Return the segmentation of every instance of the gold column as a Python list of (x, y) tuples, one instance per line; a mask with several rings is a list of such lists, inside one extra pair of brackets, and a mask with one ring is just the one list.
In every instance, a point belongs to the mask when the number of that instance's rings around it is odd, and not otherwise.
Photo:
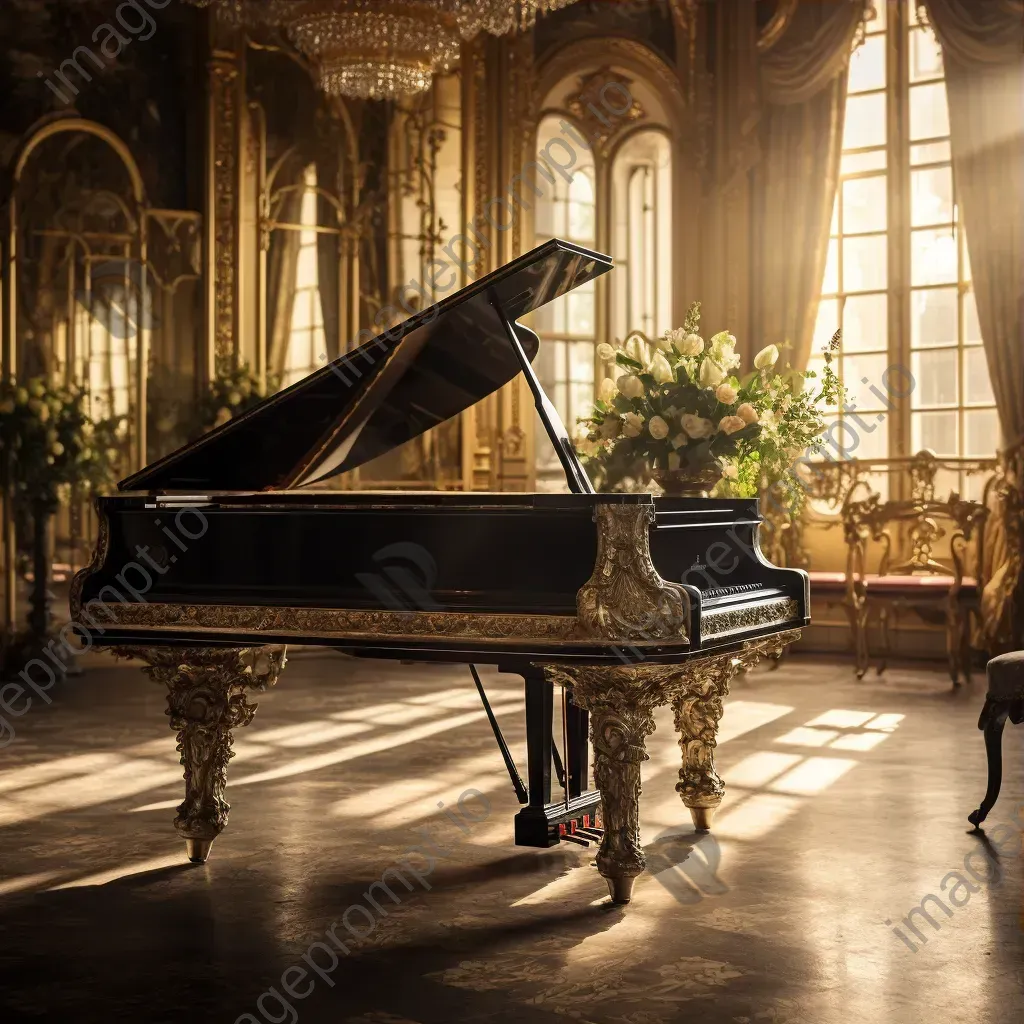
[(243, 61), (244, 40), (238, 30), (211, 15), (209, 23), (211, 45), (208, 66), (205, 221), (206, 227), (205, 267), (206, 284), (205, 349), (203, 367), (207, 379), (213, 379), (217, 359), (237, 359), (238, 351), (241, 292), (239, 276), (239, 199), (241, 175), (245, 171), (241, 148), (242, 110), (240, 94), (244, 88)]

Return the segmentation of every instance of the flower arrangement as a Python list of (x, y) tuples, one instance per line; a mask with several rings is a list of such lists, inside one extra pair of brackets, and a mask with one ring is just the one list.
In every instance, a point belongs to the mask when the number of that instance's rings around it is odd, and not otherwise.
[(278, 389), (278, 380), (270, 374), (264, 387), (246, 363), (237, 365), (227, 360), (218, 360), (215, 375), (206, 392), (200, 398), (197, 404), (197, 435), (207, 432), (254, 407)]
[(88, 413), (86, 392), (73, 385), (60, 386), (38, 376), (22, 384), (11, 379), (0, 384), (0, 481), (14, 489), (14, 497), (42, 507), (47, 515), (69, 501), (72, 486), (84, 485), (91, 491), (100, 491), (114, 484), (120, 460), (120, 433), (124, 427), (120, 417), (93, 422)]
[(797, 456), (818, 450), (824, 423), (819, 407), (837, 402), (843, 389), (830, 363), (839, 343), (838, 331), (826, 354), (826, 367), (819, 388), (808, 385), (815, 372), (777, 371), (779, 347), (770, 344), (756, 354), (751, 371), (741, 375), (735, 336), (721, 331), (706, 342), (700, 334), (700, 303), (690, 305), (683, 327), (671, 330), (653, 342), (633, 333), (620, 348), (598, 345), (599, 357), (617, 367), (619, 376), (603, 380), (593, 414), (580, 420), (583, 433), (576, 445), (589, 471), (601, 489), (619, 489), (654, 478), (666, 491), (711, 490), (718, 496), (751, 497), (779, 483), (794, 507), (800, 504), (804, 491), (788, 471)]

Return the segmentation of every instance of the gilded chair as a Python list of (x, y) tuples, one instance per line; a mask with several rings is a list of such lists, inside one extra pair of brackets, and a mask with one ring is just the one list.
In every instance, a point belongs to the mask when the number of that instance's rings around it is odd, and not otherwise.
[(945, 502), (919, 498), (884, 501), (874, 492), (863, 499), (848, 501), (843, 510), (843, 526), (847, 549), (845, 608), (853, 631), (857, 678), (862, 678), (870, 665), (869, 626), (873, 614), (878, 620), (881, 642), (879, 674), (884, 671), (890, 651), (892, 622), (902, 611), (913, 611), (925, 621), (944, 624), (949, 671), (954, 684), (958, 686), (962, 675), (969, 682), (971, 663), (970, 631), (971, 609), (977, 602), (983, 583), (965, 572), (965, 566), (977, 564), (970, 549), (989, 512), (983, 504), (965, 500), (954, 494)]

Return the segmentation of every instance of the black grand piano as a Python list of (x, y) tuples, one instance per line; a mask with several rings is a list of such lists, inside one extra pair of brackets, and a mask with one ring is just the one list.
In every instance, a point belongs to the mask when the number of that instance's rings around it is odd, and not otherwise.
[[(98, 500), (100, 531), (94, 559), (72, 582), (72, 617), (90, 643), (145, 660), (150, 676), (167, 686), (171, 724), (177, 734), (187, 793), (174, 821), (192, 861), (203, 862), (228, 818), (224, 791), (233, 728), (249, 723), (255, 710), (245, 693), (277, 681), (287, 644), (324, 645), (361, 657), (468, 663), (523, 807), (515, 820), (516, 843), (534, 846), (601, 840), (597, 860), (614, 900), (625, 903), (644, 864), (638, 829), (640, 768), (655, 706), (672, 703), (683, 752), (677, 788), (697, 827), (706, 829), (725, 789), (712, 758), (723, 701), (732, 673), (782, 649), (810, 619), (807, 574), (770, 566), (758, 551), (758, 502), (595, 493), (561, 422), (531, 369), (540, 341), (518, 318), (613, 267), (605, 256), (556, 239), (513, 261), (120, 483), (118, 494)], [(523, 373), (566, 476), (569, 494), (355, 492), (317, 486), (408, 441), (500, 388)], [(477, 663), (520, 674), (525, 679), (528, 772), (523, 784), (487, 703)], [(565, 687), (562, 720), (553, 731), (554, 686)], [(596, 791), (589, 786), (588, 724)], [(552, 800), (553, 776), (564, 792)]]

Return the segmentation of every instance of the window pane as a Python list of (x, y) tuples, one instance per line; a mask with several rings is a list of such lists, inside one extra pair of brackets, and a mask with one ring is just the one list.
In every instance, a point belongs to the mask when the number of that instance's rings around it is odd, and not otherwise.
[(924, 143), (911, 146), (911, 165), (949, 162), (951, 158), (951, 152), (949, 140), (938, 142)]
[(912, 414), (912, 449), (915, 453), (926, 448), (941, 456), (954, 456), (958, 454), (958, 446), (957, 411), (948, 412), (924, 412)]
[(877, 410), (884, 407), (884, 402), (871, 392), (872, 387), (881, 394), (885, 394), (883, 376), (888, 365), (887, 354), (859, 355), (844, 355), (842, 362), (842, 372), (843, 382), (848, 391), (848, 405), (857, 410)]
[(843, 279), (842, 283), (844, 291), (867, 291), (884, 289), (887, 285), (887, 240), (885, 235), (848, 238), (843, 240)]
[(957, 279), (957, 242), (950, 229), (916, 230), (911, 233), (911, 285), (955, 283)]
[(831, 238), (828, 244), (825, 271), (821, 290), (823, 294), (834, 294), (839, 290), (838, 273), (838, 241)]
[(877, 175), (872, 177), (852, 179), (844, 182), (842, 187), (843, 203), (843, 228), (844, 234), (886, 230), (886, 175)]
[(965, 403), (972, 405), (994, 404), (995, 401), (991, 385), (989, 369), (985, 352), (982, 347), (967, 348), (964, 353), (965, 393)]
[(944, 288), (913, 291), (911, 297), (911, 341), (913, 349), (957, 344), (957, 292), (955, 288)]
[(943, 75), (943, 65), (941, 49), (932, 32), (924, 29), (915, 29), (910, 31), (910, 82), (941, 78)]
[(826, 349), (839, 324), (838, 299), (822, 299), (819, 303), (812, 343), (812, 356), (818, 356)]
[(826, 418), (826, 428), (823, 435), (825, 451), (831, 457), (837, 459), (857, 458), (862, 459), (875, 459), (888, 457), (888, 423), (885, 415), (871, 413), (862, 417)]
[(951, 224), (954, 218), (953, 209), (953, 187), (951, 166), (911, 171), (912, 212), (912, 226), (921, 226), (937, 224)]
[(886, 24), (887, 5), (886, 0), (874, 0), (870, 6), (871, 18), (865, 22), (865, 29), (867, 33), (871, 33), (885, 30)]
[(886, 132), (885, 105), (885, 93), (848, 97), (846, 104), (843, 143), (843, 149), (865, 148), (872, 146), (884, 145)]
[(845, 175), (874, 170), (882, 170), (886, 168), (886, 153), (884, 149), (879, 149), (865, 152), (846, 154), (841, 157), (841, 174)]
[(846, 299), (843, 316), (843, 348), (844, 352), (886, 350), (888, 337), (887, 318), (887, 295), (872, 295), (852, 296)]
[(586, 294), (581, 287), (568, 295), (568, 333), (575, 335), (584, 335), (593, 334), (594, 328), (594, 294)]
[(912, 408), (928, 408), (938, 406), (957, 406), (959, 401), (958, 384), (958, 350), (954, 348), (921, 351), (912, 354), (912, 372), (916, 381), (912, 399)]
[(964, 443), (964, 455), (976, 457), (991, 457), (1002, 445), (1001, 429), (996, 410), (974, 410), (965, 412), (964, 417), (965, 436)]
[(884, 88), (886, 79), (885, 36), (877, 36), (866, 39), (852, 54), (849, 67), (848, 88), (850, 94), (877, 89)]
[(964, 323), (963, 334), (965, 343), (979, 343), (983, 340), (979, 323), (975, 296), (972, 290), (964, 293), (963, 302), (963, 311)]
[(595, 348), (593, 343), (589, 341), (572, 343), (569, 347), (569, 377), (576, 382), (588, 382), (593, 383), (594, 373)]
[(303, 290), (295, 293), (293, 303), (292, 319), (291, 326), (293, 331), (309, 329), (313, 321), (313, 314), (311, 298), (313, 294), (308, 290)]
[(945, 137), (949, 134), (948, 111), (944, 81), (931, 84), (915, 86), (910, 89), (910, 140)]

